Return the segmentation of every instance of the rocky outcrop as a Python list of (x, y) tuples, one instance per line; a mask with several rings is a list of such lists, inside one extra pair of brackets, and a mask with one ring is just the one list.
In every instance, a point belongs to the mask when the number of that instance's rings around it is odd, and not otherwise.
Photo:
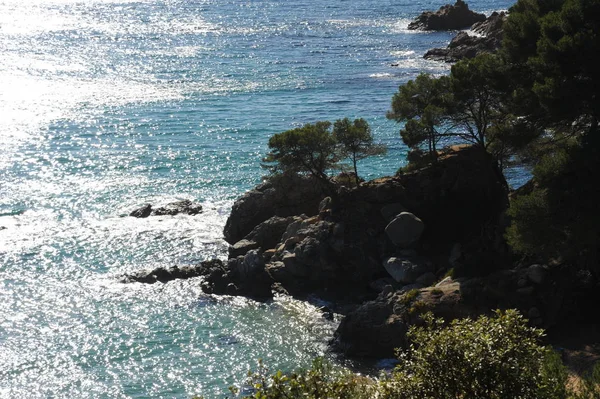
[[(343, 319), (336, 332), (333, 344), (335, 348), (350, 356), (367, 357), (390, 357), (394, 355), (394, 349), (406, 346), (406, 333), (410, 326), (421, 323), (421, 315), (426, 312), (430, 312), (448, 322), (457, 318), (472, 317), (489, 313), (494, 309), (516, 308), (529, 319), (531, 324), (546, 328), (555, 324), (558, 316), (565, 310), (564, 295), (567, 289), (566, 284), (557, 284), (556, 280), (550, 278), (551, 270), (542, 266), (534, 265), (528, 268), (504, 270), (485, 277), (454, 279), (449, 277), (432, 287), (410, 290), (385, 290), (374, 300), (365, 303), (349, 314)], [(561, 272), (554, 270), (555, 277)]]
[(274, 216), (285, 217), (303, 214), (311, 216), (318, 214), (318, 205), (325, 195), (323, 186), (316, 178), (292, 175), (271, 179), (246, 193), (234, 203), (232, 210), (224, 229), (224, 236), (227, 242), (234, 244), (250, 233), (259, 224)]
[(453, 6), (449, 4), (442, 7), (436, 12), (428, 11), (424, 12), (407, 26), (409, 30), (433, 30), (437, 31), (444, 30), (457, 30), (467, 28), (478, 22), (483, 22), (486, 18), (484, 14), (475, 13), (469, 9), (467, 4), (461, 0), (457, 0)]
[(466, 32), (459, 32), (451, 41), (447, 48), (437, 48), (429, 50), (424, 56), (425, 59), (448, 62), (456, 62), (464, 58), (473, 58), (479, 54), (486, 53), (492, 53), (498, 50), (501, 45), (503, 34), (502, 27), (508, 15), (503, 12), (499, 13), (495, 12), (483, 22), (474, 24), (471, 30), (478, 35), (471, 35)]
[(163, 216), (168, 215), (173, 216), (179, 214), (196, 215), (202, 212), (202, 205), (188, 200), (180, 200), (154, 209), (151, 204), (147, 204), (131, 212), (129, 216), (140, 218), (145, 218), (151, 216)]
[(160, 267), (150, 270), (145, 270), (130, 274), (122, 277), (120, 281), (125, 283), (132, 282), (136, 282), (149, 284), (153, 284), (158, 282), (165, 283), (177, 279), (187, 279), (195, 277), (206, 276), (211, 274), (216, 270), (224, 270), (224, 264), (219, 260), (210, 260), (202, 262), (198, 265), (165, 267)]

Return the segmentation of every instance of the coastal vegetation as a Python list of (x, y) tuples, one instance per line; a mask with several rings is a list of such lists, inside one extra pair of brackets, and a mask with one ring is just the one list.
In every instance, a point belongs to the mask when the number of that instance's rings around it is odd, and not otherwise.
[[(249, 374), (249, 384), (254, 392), (246, 398), (264, 399), (303, 398), (352, 398), (436, 399), (473, 398), (500, 399), (510, 398), (535, 399), (578, 399), (599, 397), (600, 367), (596, 367), (577, 387), (567, 384), (568, 373), (558, 354), (539, 343), (544, 331), (527, 326), (527, 321), (515, 310), (504, 311), (497, 311), (493, 317), (481, 316), (475, 320), (469, 319), (456, 320), (448, 324), (429, 313), (423, 316), (424, 326), (412, 326), (408, 334), (411, 344), (406, 351), (398, 352), (398, 364), (391, 372), (383, 373), (377, 378), (365, 377), (317, 359), (310, 369), (287, 374), (280, 371), (271, 375), (261, 361), (258, 371)], [(232, 388), (233, 392), (237, 394), (239, 390)]]
[[(442, 147), (466, 143), (492, 161), (500, 172), (510, 163), (532, 168), (533, 180), (511, 195), (504, 226), (496, 228), (506, 249), (500, 244), (488, 253), (504, 262), (504, 270), (526, 262), (561, 265), (565, 278), (572, 279), (574, 286), (588, 285), (583, 301), (590, 301), (590, 279), (597, 282), (600, 273), (598, 247), (600, 218), (594, 208), (600, 200), (599, 179), (600, 164), (598, 120), (600, 116), (600, 75), (593, 55), (600, 49), (600, 0), (519, 0), (510, 10), (503, 28), (504, 41), (495, 54), (486, 53), (462, 60), (453, 65), (448, 76), (421, 75), (401, 86), (394, 96), (387, 117), (401, 123), (400, 136), (410, 151), (408, 159), (414, 170), (438, 164), (445, 151)], [(600, 366), (575, 388), (567, 383), (568, 374), (558, 355), (540, 344), (543, 330), (531, 327), (517, 311), (496, 312), (495, 317), (483, 316), (475, 319), (457, 317), (452, 321), (437, 319), (428, 311), (440, 306), (433, 298), (446, 298), (447, 292), (435, 287), (426, 295), (416, 287), (394, 300), (385, 295), (357, 310), (355, 322), (349, 316), (338, 331), (351, 330), (353, 323), (360, 327), (360, 311), (366, 315), (382, 306), (405, 306), (403, 313), (394, 309), (391, 318), (405, 318), (391, 334), (397, 334), (407, 324), (406, 345), (398, 351), (398, 365), (393, 372), (375, 380), (336, 370), (317, 362), (312, 369), (300, 373), (267, 375), (264, 369), (251, 377), (255, 398), (345, 397), (421, 398), (598, 398)], [(307, 173), (321, 180), (329, 179), (326, 174), (344, 157), (351, 158), (358, 183), (357, 160), (383, 150), (372, 145), (373, 139), (366, 121), (346, 119), (335, 121), (332, 132), (330, 122), (319, 122), (273, 136), (269, 142), (270, 153), (265, 160), (275, 165), (273, 170)], [(521, 298), (536, 290), (527, 286), (522, 273), (516, 271), (515, 283), (503, 282), (498, 286), (515, 284)], [(547, 273), (547, 266), (534, 265), (524, 274), (540, 285), (536, 272)], [(507, 275), (492, 276), (493, 269), (482, 266), (477, 275), (490, 275), (490, 280), (504, 279)], [(540, 324), (539, 311), (529, 303), (529, 315)], [(467, 294), (466, 284), (457, 284), (462, 296)], [(466, 269), (458, 263), (456, 270), (464, 276)], [(372, 327), (382, 340), (382, 328)], [(478, 240), (477, 245), (488, 245), (492, 241)]]
[(339, 162), (347, 158), (351, 161), (356, 185), (360, 182), (356, 162), (367, 157), (385, 154), (387, 147), (373, 143), (374, 139), (368, 122), (361, 118), (351, 122), (347, 117), (334, 122), (332, 127), (331, 122), (323, 121), (305, 124), (304, 126), (273, 135), (269, 140), (268, 145), (270, 151), (263, 160), (263, 166), (270, 171), (271, 175), (300, 173), (310, 175), (322, 182), (329, 183), (331, 177), (328, 172), (344, 168)]
[[(204, 291), (217, 294), (242, 295), (265, 301), (280, 293), (304, 299), (315, 296), (343, 304), (344, 314), (331, 342), (332, 348), (349, 357), (387, 358), (396, 350), (398, 364), (394, 370), (375, 379), (361, 376), (317, 360), (311, 369), (290, 374), (270, 374), (263, 365), (249, 377), (253, 398), (485, 398), (494, 399), (515, 398), (566, 399), (599, 397), (600, 365), (575, 385), (560, 358), (546, 343), (543, 330), (597, 320), (600, 282), (599, 249), (600, 219), (594, 207), (600, 200), (599, 157), (600, 77), (593, 55), (600, 51), (600, 0), (519, 0), (502, 20), (504, 40), (495, 54), (484, 53), (455, 63), (447, 76), (421, 75), (403, 85), (393, 97), (388, 117), (400, 123), (400, 136), (409, 149), (409, 166), (394, 176), (361, 183), (356, 164), (362, 158), (383, 153), (365, 119), (321, 121), (272, 135), (264, 163), (271, 177), (234, 203), (223, 234), (231, 245), (228, 261), (202, 265), (193, 273), (204, 276)], [(507, 164), (531, 169), (532, 179), (522, 187), (511, 191), (504, 176)], [(342, 184), (332, 176), (349, 159), (356, 184)], [(190, 271), (174, 269), (162, 274), (175, 278)], [(450, 16), (451, 5), (439, 11)], [(145, 275), (133, 280), (149, 280)]]
[(440, 142), (448, 144), (459, 142), (469, 143), (491, 154), (502, 168), (508, 162), (532, 165), (533, 179), (527, 189), (514, 196), (510, 206), (511, 223), (507, 231), (507, 242), (515, 252), (547, 261), (551, 259), (572, 263), (576, 268), (598, 273), (598, 215), (593, 208), (600, 199), (598, 185), (599, 157), (598, 120), (600, 116), (600, 75), (593, 55), (600, 49), (600, 2), (593, 0), (544, 1), (520, 0), (511, 9), (504, 27), (504, 42), (497, 55), (484, 54), (457, 62), (448, 76), (435, 77), (424, 74), (402, 86), (394, 96), (388, 118), (405, 123), (400, 132), (404, 143), (412, 150), (423, 154), (419, 161), (436, 161)]

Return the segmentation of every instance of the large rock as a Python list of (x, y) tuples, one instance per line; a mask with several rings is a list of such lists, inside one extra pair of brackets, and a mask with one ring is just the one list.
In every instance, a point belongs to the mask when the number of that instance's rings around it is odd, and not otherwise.
[(168, 215), (173, 216), (179, 214), (196, 215), (202, 212), (203, 206), (197, 203), (189, 200), (180, 200), (154, 209), (151, 204), (147, 204), (131, 212), (129, 216), (140, 218), (145, 218), (151, 216), (163, 216)]
[(232, 244), (242, 239), (261, 223), (274, 216), (285, 217), (302, 214), (313, 215), (318, 214), (318, 205), (325, 195), (323, 185), (316, 178), (291, 175), (272, 179), (258, 186), (246, 193), (233, 204), (232, 210), (224, 229), (224, 236), (227, 242)]
[(435, 12), (429, 11), (424, 12), (414, 21), (409, 24), (408, 30), (457, 30), (467, 28), (478, 22), (483, 22), (486, 18), (484, 14), (475, 13), (469, 9), (467, 4), (461, 0), (457, 0), (455, 5), (445, 5)]
[(387, 225), (385, 229), (386, 234), (395, 245), (401, 248), (407, 248), (418, 242), (425, 228), (423, 221), (410, 212), (402, 212)]
[(282, 236), (286, 231), (287, 227), (293, 222), (299, 219), (298, 217), (292, 216), (285, 218), (277, 216), (273, 216), (256, 226), (250, 233), (245, 236), (245, 239), (251, 241), (256, 242), (261, 249), (265, 250), (275, 248), (282, 238)]
[(495, 13), (482, 22), (476, 23), (471, 30), (479, 35), (471, 35), (466, 32), (459, 32), (451, 41), (447, 48), (437, 48), (429, 50), (424, 56), (424, 58), (440, 61), (449, 62), (456, 62), (464, 58), (473, 58), (478, 55), (484, 53), (494, 53), (501, 45), (503, 34), (503, 24), (507, 17), (506, 13)]

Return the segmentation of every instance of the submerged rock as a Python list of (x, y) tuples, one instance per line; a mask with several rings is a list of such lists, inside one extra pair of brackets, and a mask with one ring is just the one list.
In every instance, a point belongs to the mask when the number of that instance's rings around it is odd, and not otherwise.
[(471, 26), (475, 23), (484, 21), (486, 18), (484, 14), (476, 13), (470, 10), (465, 2), (461, 0), (457, 0), (454, 5), (449, 5), (442, 6), (437, 12), (428, 11), (424, 12), (407, 26), (409, 30), (457, 30), (467, 28)]

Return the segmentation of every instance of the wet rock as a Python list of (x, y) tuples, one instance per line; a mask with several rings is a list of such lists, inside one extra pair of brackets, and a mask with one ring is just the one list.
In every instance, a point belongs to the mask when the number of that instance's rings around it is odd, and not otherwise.
[(147, 204), (133, 211), (129, 214), (129, 216), (139, 218), (144, 218), (149, 217), (152, 211), (152, 207), (151, 204)]
[(208, 276), (216, 270), (224, 270), (224, 265), (220, 260), (216, 259), (215, 260), (205, 261), (198, 265), (188, 266), (159, 267), (152, 270), (145, 270), (133, 273), (122, 277), (120, 281), (125, 283), (134, 282), (152, 284), (159, 282), (165, 283), (177, 279), (187, 279), (202, 276)]
[(152, 216), (162, 216), (169, 215), (173, 216), (179, 214), (184, 214), (193, 216), (198, 214), (202, 212), (203, 207), (199, 204), (188, 200), (180, 200), (152, 210)]
[(500, 48), (503, 36), (503, 24), (507, 17), (506, 13), (494, 13), (484, 21), (473, 25), (472, 30), (479, 35), (471, 35), (466, 32), (460, 32), (454, 37), (446, 48), (435, 48), (428, 51), (423, 57), (426, 59), (453, 63), (465, 58), (473, 58), (478, 55), (484, 53), (494, 53)]
[(182, 201), (177, 201), (158, 208), (153, 208), (151, 204), (147, 204), (135, 210), (128, 215), (130, 216), (140, 218), (145, 218), (151, 216), (160, 216), (171, 215), (171, 216), (179, 214), (196, 215), (202, 212), (202, 205), (188, 200), (180, 200)]
[(470, 10), (465, 2), (461, 0), (457, 0), (454, 5), (449, 5), (442, 6), (437, 12), (428, 11), (424, 12), (407, 26), (409, 30), (457, 30), (467, 28), (478, 22), (483, 22), (486, 18), (484, 14), (476, 13)]

